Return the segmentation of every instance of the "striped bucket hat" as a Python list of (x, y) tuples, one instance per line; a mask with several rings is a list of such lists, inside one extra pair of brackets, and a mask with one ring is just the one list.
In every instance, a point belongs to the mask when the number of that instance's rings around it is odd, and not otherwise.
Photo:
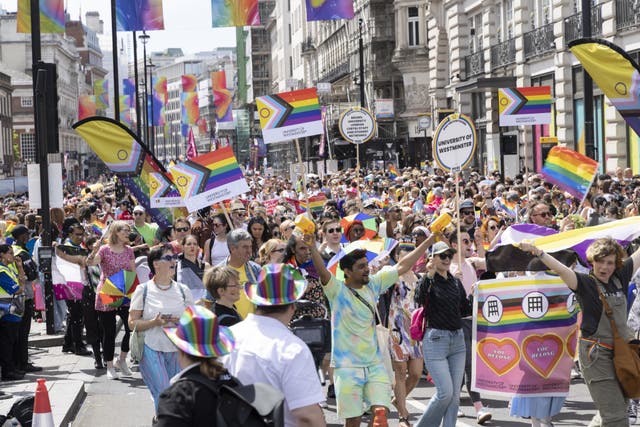
[(178, 348), (186, 353), (194, 356), (207, 358), (223, 356), (231, 352), (234, 347), (234, 338), (230, 329), (220, 325), (215, 314), (204, 307), (195, 305), (187, 308), (180, 318), (177, 327), (168, 327), (162, 328), (168, 337)]
[(289, 264), (268, 264), (263, 267), (258, 279), (258, 283), (246, 283), (244, 289), (249, 300), (254, 304), (258, 306), (273, 306), (291, 304), (300, 298), (304, 293), (307, 286), (307, 282), (299, 271)]

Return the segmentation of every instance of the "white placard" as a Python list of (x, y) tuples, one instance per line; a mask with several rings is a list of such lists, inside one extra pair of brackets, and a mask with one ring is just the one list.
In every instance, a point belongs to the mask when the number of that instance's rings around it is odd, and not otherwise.
[(447, 172), (464, 169), (471, 161), (475, 152), (477, 143), (476, 131), (474, 123), (468, 116), (460, 114), (451, 114), (444, 119), (439, 125), (434, 136), (433, 143), (433, 153), (434, 159), (438, 165)]
[(368, 141), (374, 136), (376, 124), (375, 120), (372, 114), (366, 109), (358, 107), (354, 107), (344, 112), (341, 116), (339, 122), (339, 130), (344, 139), (354, 144), (360, 144)]
[[(62, 163), (52, 163), (48, 165), (49, 205), (50, 208), (63, 208), (63, 192)], [(30, 209), (38, 209), (42, 208), (40, 183), (40, 168), (39, 164), (27, 164), (28, 179), (29, 205)]]

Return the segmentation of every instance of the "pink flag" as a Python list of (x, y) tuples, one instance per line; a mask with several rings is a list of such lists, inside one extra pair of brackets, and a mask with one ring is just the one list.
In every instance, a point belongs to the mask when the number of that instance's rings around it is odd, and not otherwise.
[(193, 134), (193, 130), (190, 128), (189, 130), (188, 139), (187, 158), (190, 160), (198, 156), (198, 154), (194, 136)]

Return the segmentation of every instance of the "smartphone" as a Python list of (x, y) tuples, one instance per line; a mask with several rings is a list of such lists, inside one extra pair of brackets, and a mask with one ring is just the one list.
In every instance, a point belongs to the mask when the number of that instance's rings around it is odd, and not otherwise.
[(174, 317), (170, 314), (161, 314), (161, 318), (164, 320), (170, 320)]

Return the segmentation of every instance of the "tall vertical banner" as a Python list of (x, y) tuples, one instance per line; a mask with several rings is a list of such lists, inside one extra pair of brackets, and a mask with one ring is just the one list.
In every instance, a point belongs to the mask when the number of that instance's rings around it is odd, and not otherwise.
[(192, 212), (213, 204), (248, 192), (249, 188), (231, 147), (224, 147), (170, 167), (170, 172), (178, 189), (184, 200), (188, 210)]
[(78, 99), (78, 120), (82, 120), (88, 117), (96, 116), (97, 112), (96, 103), (96, 97), (93, 95), (80, 95)]
[[(39, 0), (40, 14), (40, 29), (41, 33), (65, 33), (65, 13), (64, 0)], [(31, 33), (31, 21), (30, 0), (18, 0), (17, 23), (17, 33)]]
[(190, 126), (196, 125), (199, 118), (199, 101), (197, 91), (197, 77), (194, 75), (182, 75), (182, 82), (181, 105), (181, 125), (182, 135), (186, 137)]
[(315, 88), (309, 88), (295, 91), (260, 97), (256, 98), (256, 102), (264, 139), (266, 144), (323, 134), (322, 116), (317, 93)]
[(131, 110), (130, 99), (130, 95), (120, 95), (119, 99), (120, 105), (120, 121), (130, 127), (132, 126)]
[(307, 21), (327, 20), (348, 19), (352, 19), (354, 16), (353, 0), (306, 0)]
[(135, 95), (136, 97), (135, 80), (128, 78), (127, 79), (123, 79), (122, 84), (122, 91), (123, 95), (129, 96), (128, 101), (129, 102), (128, 106), (131, 108), (135, 108)]
[(501, 88), (498, 93), (499, 99), (499, 126), (538, 125), (551, 123), (551, 86), (537, 86), (535, 87), (509, 88)]
[(258, 0), (236, 0), (232, 1), (226, 0), (211, 0), (212, 18), (212, 27), (221, 27), (244, 26), (260, 25), (260, 20)]
[(153, 76), (152, 81), (152, 92), (153, 94), (149, 102), (149, 113), (148, 117), (151, 117), (151, 122), (152, 126), (162, 126), (165, 124), (164, 115), (164, 109), (166, 104), (166, 100), (168, 96), (167, 89), (167, 81), (166, 77), (158, 78)]
[(483, 281), (478, 282), (474, 307), (472, 366), (472, 390), (480, 392), (508, 396), (518, 395), (527, 396), (565, 396), (569, 390), (571, 369), (576, 350), (579, 330), (576, 322), (578, 307), (575, 295), (557, 276), (541, 275)]
[(101, 79), (94, 81), (94, 94), (96, 101), (96, 108), (101, 110), (105, 110), (109, 108), (109, 81), (105, 79)]
[(160, 30), (164, 30), (164, 22), (162, 0), (116, 0), (116, 9), (117, 31), (133, 31)]
[(216, 114), (216, 119), (218, 123), (225, 122), (233, 122), (232, 108), (233, 97), (231, 91), (227, 87), (225, 71), (217, 71), (211, 73), (212, 90), (214, 97), (214, 102)]

